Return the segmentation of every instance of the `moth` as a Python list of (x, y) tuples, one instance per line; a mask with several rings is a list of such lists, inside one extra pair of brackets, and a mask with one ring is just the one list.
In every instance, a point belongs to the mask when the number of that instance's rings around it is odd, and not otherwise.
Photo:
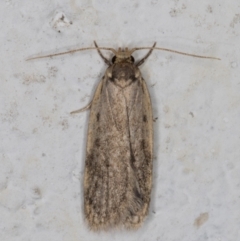
[[(146, 83), (141, 74), (139, 68), (150, 55), (154, 49), (163, 50), (203, 58), (213, 58), (184, 53), (172, 50), (155, 47), (156, 43), (150, 48), (146, 47), (127, 49), (129, 48), (114, 50), (116, 49), (99, 47), (94, 40), (95, 47), (85, 48), (70, 51), (46, 56), (35, 57), (30, 59), (56, 56), (62, 54), (91, 49), (96, 49), (101, 57), (108, 66), (107, 70), (98, 85), (91, 103), (85, 108), (72, 112), (75, 113), (91, 108), (89, 120), (86, 153), (84, 177), (84, 211), (86, 219), (90, 228), (94, 230), (106, 230), (110, 228), (121, 227), (132, 229), (139, 228), (147, 215), (149, 207), (152, 185), (153, 149), (153, 118), (151, 101), (148, 89)], [(149, 49), (149, 52), (140, 60), (136, 64), (132, 55), (135, 50)], [(111, 61), (106, 58), (100, 50), (108, 50), (112, 51), (114, 55)]]

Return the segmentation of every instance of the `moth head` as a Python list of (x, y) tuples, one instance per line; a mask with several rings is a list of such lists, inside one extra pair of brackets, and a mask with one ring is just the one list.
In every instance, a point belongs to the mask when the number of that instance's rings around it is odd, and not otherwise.
[(125, 62), (134, 63), (135, 61), (134, 57), (132, 56), (131, 56), (127, 58), (119, 58), (119, 57), (115, 55), (116, 56), (113, 56), (112, 60), (112, 64), (121, 62)]
[(115, 63), (119, 63), (123, 62), (134, 63), (134, 61), (135, 61), (133, 56), (132, 55), (133, 50), (132, 52), (132, 50), (128, 50), (128, 48), (123, 49), (119, 48), (118, 51), (114, 51), (114, 55), (115, 54), (112, 59), (112, 63), (114, 64)]

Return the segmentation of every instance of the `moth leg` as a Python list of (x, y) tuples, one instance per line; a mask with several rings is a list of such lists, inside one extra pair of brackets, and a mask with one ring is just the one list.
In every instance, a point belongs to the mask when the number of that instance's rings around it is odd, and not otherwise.
[(80, 109), (70, 112), (70, 114), (74, 114), (79, 113), (91, 108), (92, 102), (92, 100), (88, 105)]
[(136, 65), (137, 67), (143, 64), (148, 57), (149, 57), (153, 50), (156, 45), (156, 42), (155, 42), (151, 49), (149, 51), (146, 55), (146, 56), (141, 59)]
[(94, 40), (94, 44), (97, 49), (98, 52), (101, 57), (108, 66), (111, 66), (112, 65), (110, 61), (105, 57), (103, 55), (99, 49), (99, 48), (96, 42)]

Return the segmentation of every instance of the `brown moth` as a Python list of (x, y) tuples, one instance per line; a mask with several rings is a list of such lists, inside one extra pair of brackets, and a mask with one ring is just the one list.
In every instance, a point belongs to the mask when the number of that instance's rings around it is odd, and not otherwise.
[[(92, 102), (87, 107), (71, 113), (75, 113), (91, 107), (88, 130), (86, 157), (84, 176), (84, 208), (85, 216), (90, 228), (94, 230), (104, 230), (116, 227), (125, 227), (131, 229), (139, 228), (147, 214), (149, 207), (152, 185), (153, 145), (153, 119), (151, 101), (147, 86), (142, 76), (138, 67), (148, 58), (154, 49), (163, 50), (203, 58), (213, 58), (183, 53), (172, 50), (159, 48), (155, 47), (156, 43), (150, 48), (144, 47), (138, 48), (118, 50), (100, 47), (94, 42), (95, 48), (86, 48), (74, 50), (62, 53), (45, 56), (31, 58), (31, 59), (56, 56), (62, 54), (91, 49), (96, 49), (108, 67), (95, 92)], [(132, 54), (135, 50), (150, 49), (146, 56), (135, 64)], [(100, 49), (113, 51), (114, 55), (111, 61), (104, 57)]]
[(116, 51), (111, 63), (104, 59), (109, 66), (97, 88), (92, 102), (89, 122), (86, 159), (84, 177), (84, 203), (85, 215), (90, 227), (94, 229), (105, 229), (116, 226), (124, 226), (128, 228), (135, 228), (139, 227), (147, 213), (149, 205), (152, 182), (153, 133), (152, 108), (149, 93), (145, 82), (142, 77), (138, 66), (152, 53), (152, 48), (146, 57), (137, 64), (134, 64), (134, 60), (131, 55), (132, 51), (120, 49)]

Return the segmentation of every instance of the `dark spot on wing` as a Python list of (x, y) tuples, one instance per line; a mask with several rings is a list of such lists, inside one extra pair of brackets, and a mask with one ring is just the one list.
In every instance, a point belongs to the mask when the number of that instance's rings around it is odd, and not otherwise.
[(136, 160), (133, 154), (131, 156), (131, 163), (133, 163), (133, 165), (136, 161)]
[(92, 205), (93, 201), (92, 198), (89, 198), (88, 200), (88, 204), (91, 205)]
[(144, 149), (145, 149), (145, 140), (143, 138), (141, 141), (141, 148)]
[(143, 121), (146, 122), (147, 122), (147, 116), (145, 115), (143, 115)]
[(135, 170), (136, 169), (135, 164), (136, 160), (134, 155), (132, 151), (131, 149), (131, 151), (130, 164), (132, 169)]
[(100, 113), (97, 113), (96, 117), (98, 122), (100, 119)]
[(86, 163), (85, 164), (87, 168), (88, 166), (89, 170), (93, 167), (94, 160), (94, 156), (92, 150), (88, 155), (87, 153)]
[(101, 147), (100, 146), (100, 139), (98, 137), (96, 140), (95, 138), (95, 143), (94, 143), (97, 148)]

